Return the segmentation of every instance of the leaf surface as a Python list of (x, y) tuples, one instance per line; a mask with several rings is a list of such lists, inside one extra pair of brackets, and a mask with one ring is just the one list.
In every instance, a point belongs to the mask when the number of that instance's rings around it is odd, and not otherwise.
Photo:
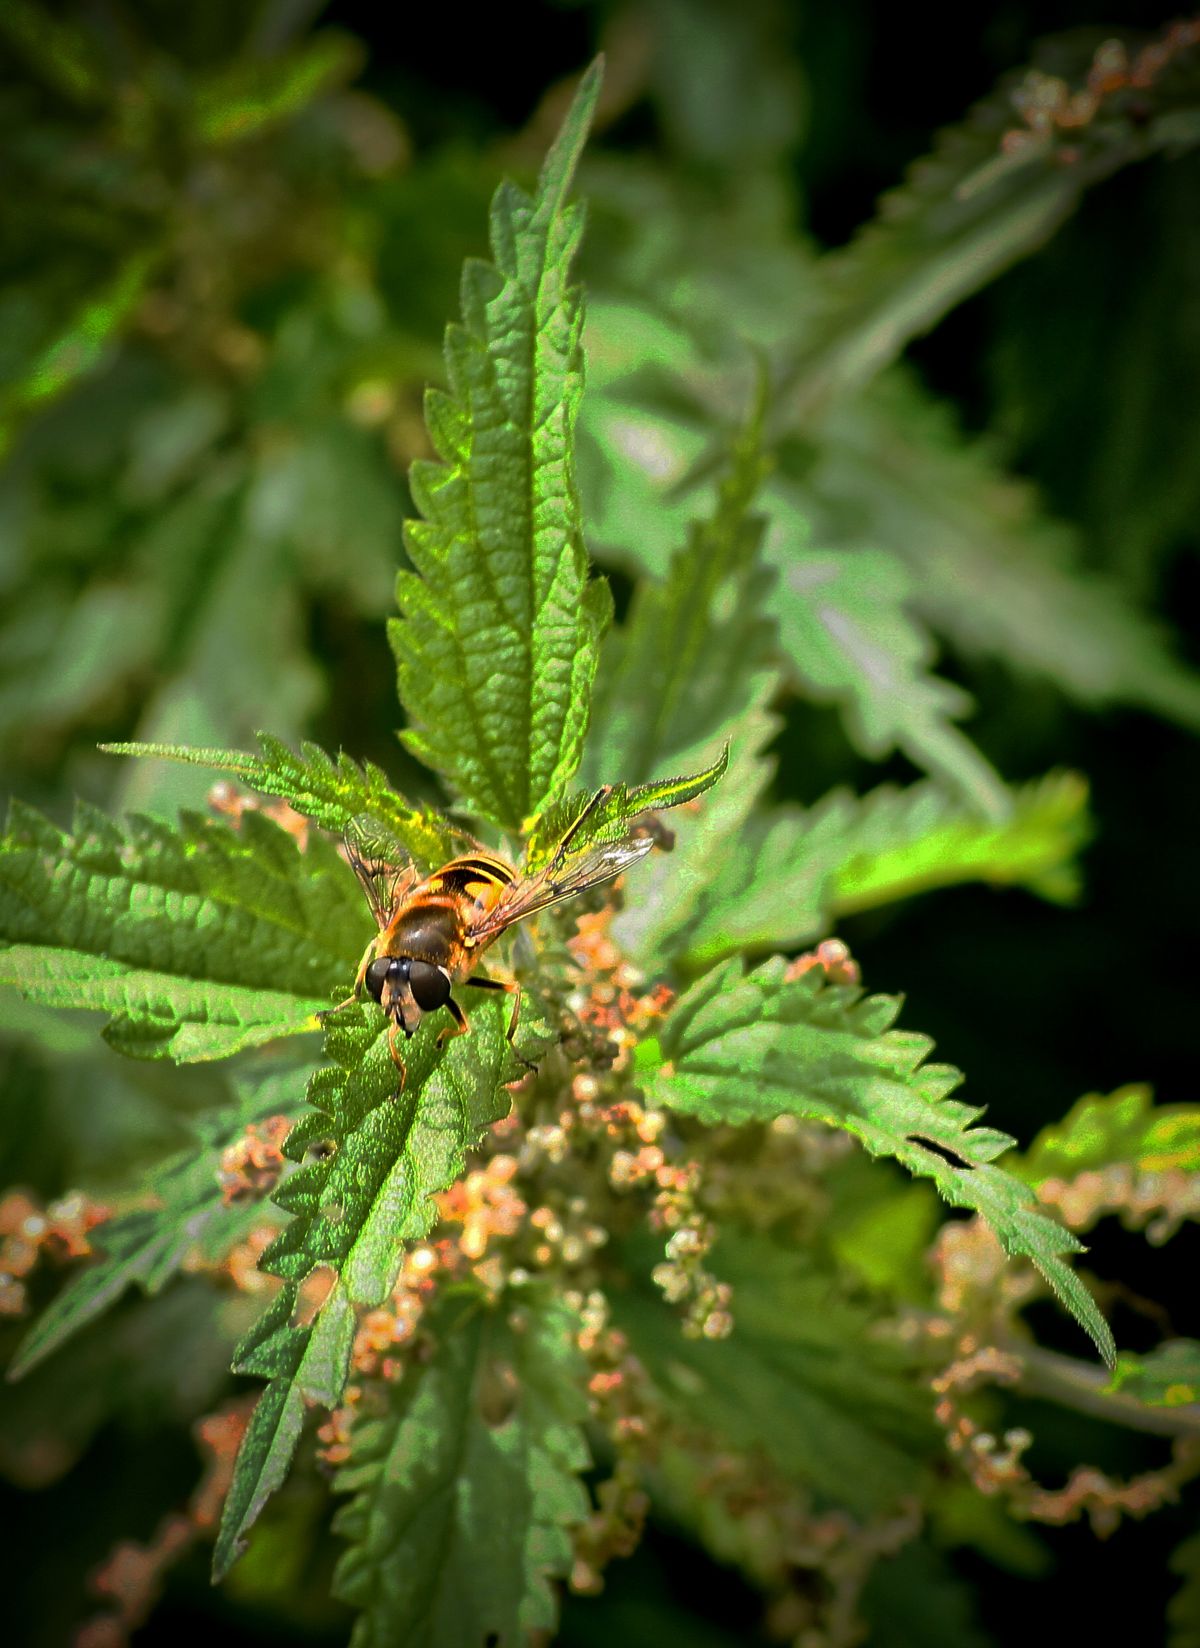
[(445, 1297), (433, 1313), (431, 1356), (410, 1362), (401, 1381), (390, 1389), (387, 1413), (359, 1421), (352, 1430), (350, 1462), (338, 1473), (337, 1488), (354, 1496), (338, 1517), (334, 1528), (352, 1543), (337, 1568), (336, 1593), (361, 1610), (352, 1639), (354, 1648), (380, 1648), (401, 1641), (413, 1648), (462, 1648), (469, 1643), (519, 1648), (533, 1631), (553, 1631), (558, 1611), (550, 1580), (565, 1578), (573, 1558), (568, 1529), (587, 1514), (587, 1498), (578, 1476), (590, 1461), (581, 1426), (587, 1414), (585, 1366), (573, 1340), (578, 1320), (565, 1305), (536, 1293), (490, 1305), (473, 1295)]
[(155, 1204), (118, 1215), (93, 1233), (92, 1244), (101, 1257), (73, 1278), (41, 1315), (23, 1339), (7, 1372), (10, 1379), (20, 1378), (108, 1309), (133, 1285), (153, 1297), (177, 1274), (187, 1256), (196, 1249), (211, 1258), (227, 1252), (250, 1226), (263, 1222), (263, 1208), (258, 1203), (228, 1204), (223, 1200), (219, 1175), (222, 1153), (253, 1123), (296, 1106), (293, 1071), (246, 1086), (238, 1104), (196, 1122), (196, 1142), (149, 1173), (145, 1184)]
[(345, 983), (362, 944), (365, 923), (353, 880), (330, 843), (315, 838), (303, 854), (293, 838), (264, 817), (248, 813), (239, 832), (201, 816), (186, 817), (181, 830), (137, 817), (121, 828), (94, 809), (80, 805), (69, 835), (29, 808), (14, 804), (0, 848), (0, 937), (9, 942), (0, 955), (0, 975), (33, 999), (60, 1007), (91, 1007), (110, 1012), (109, 1038), (125, 1052), (182, 1059), (219, 1057), (274, 1036), (318, 1028), (311, 1015), (328, 1006), (332, 992)]
[(597, 791), (581, 791), (554, 805), (536, 821), (527, 846), (526, 865), (529, 870), (540, 870), (553, 856), (555, 848), (572, 829), (568, 860), (585, 849), (624, 839), (632, 823), (647, 812), (670, 809), (697, 798), (721, 779), (728, 767), (728, 747), (716, 761), (695, 774), (656, 780), (630, 787), (622, 783), (606, 787), (606, 792), (597, 803)]
[(977, 881), (990, 886), (1021, 886), (1050, 899), (1067, 901), (1078, 892), (1077, 853), (1088, 837), (1087, 788), (1078, 776), (1067, 772), (1012, 790), (1008, 816), (990, 820), (931, 782), (900, 789), (886, 786), (859, 798), (839, 789), (812, 808), (765, 808), (707, 861), (710, 884), (690, 917), (665, 938), (671, 953), (690, 969), (699, 968), (735, 951), (792, 948), (828, 933), (840, 917), (942, 887)]
[(1016, 1169), (1031, 1183), (1038, 1184), (1051, 1178), (1069, 1178), (1119, 1165), (1128, 1166), (1143, 1174), (1191, 1174), (1200, 1171), (1200, 1105), (1155, 1105), (1150, 1089), (1136, 1084), (1120, 1088), (1110, 1095), (1091, 1094), (1081, 1098), (1061, 1121), (1050, 1124), (1039, 1133)]
[(589, 742), (587, 771), (596, 778), (619, 770), (631, 780), (646, 780), (659, 764), (727, 734), (776, 671), (777, 655), (774, 626), (765, 613), (773, 579), (758, 554), (765, 521), (751, 511), (768, 466), (761, 448), (762, 395), (747, 428), (737, 438), (712, 511), (690, 526), (687, 545), (674, 553), (664, 580), (642, 579), (635, 588), (627, 621), (607, 637), (593, 700), (594, 735)]
[[(429, 1033), (414, 1041), (402, 1092), (375, 1007), (355, 1008), (327, 1021), (326, 1054), (332, 1061), (313, 1075), (307, 1094), (311, 1109), (295, 1127), (284, 1149), (302, 1164), (280, 1187), (275, 1201), (294, 1217), (263, 1255), (261, 1266), (284, 1280), (284, 1287), (237, 1349), (235, 1369), (269, 1379), (238, 1454), (214, 1557), (214, 1576), (221, 1579), (244, 1548), (247, 1532), (286, 1474), (308, 1407), (335, 1407), (347, 1381), (358, 1311), (382, 1305), (394, 1284), (406, 1245), (426, 1232), (436, 1216), (431, 1198), (461, 1174), (466, 1151), (510, 1105), (499, 1083), (518, 1073), (506, 1037), (508, 1005), (488, 1000), (472, 1012), (472, 1036), (455, 1038), (441, 1051)], [(308, 1146), (321, 1145), (317, 1160), (304, 1160)]]
[(340, 833), (354, 816), (367, 812), (378, 819), (422, 867), (433, 867), (448, 861), (469, 839), (429, 810), (412, 807), (393, 790), (383, 772), (370, 761), (361, 767), (343, 752), (333, 759), (314, 743), (303, 742), (298, 754), (268, 733), (259, 733), (260, 753), (149, 743), (115, 743), (102, 746), (108, 753), (174, 761), (231, 773), (258, 792), (283, 799), (299, 813), (331, 831)]
[[(780, 562), (781, 584), (786, 593), (779, 606), (781, 642), (793, 669), (815, 698), (839, 704), (854, 745), (875, 761), (898, 749), (919, 767), (943, 779), (990, 816), (1002, 816), (1005, 805), (1002, 781), (978, 750), (952, 723), (970, 708), (971, 700), (961, 688), (930, 673), (934, 641), (908, 606), (913, 586), (903, 566), (888, 552), (870, 550), (821, 552), (797, 547), (798, 531)], [(788, 517), (778, 516), (787, 536)]]
[[(836, 1283), (806, 1256), (759, 1235), (726, 1227), (707, 1262), (715, 1278), (732, 1284), (733, 1332), (719, 1340), (686, 1337), (647, 1278), (645, 1266), (633, 1266), (641, 1285), (613, 1297), (615, 1319), (653, 1380), (668, 1411), (709, 1437), (714, 1433), (733, 1449), (761, 1451), (772, 1470), (858, 1515), (869, 1515), (917, 1490), (939, 1446), (930, 1406), (900, 1351), (871, 1340), (868, 1313), (839, 1296)], [(680, 1506), (688, 1520), (702, 1512), (698, 1506)]]
[(775, 960), (742, 977), (736, 962), (715, 969), (682, 997), (663, 1027), (660, 1047), (643, 1043), (644, 1076), (653, 1101), (711, 1124), (769, 1121), (784, 1114), (819, 1120), (853, 1133), (873, 1155), (892, 1156), (915, 1175), (932, 1178), (944, 1199), (981, 1215), (1009, 1254), (1028, 1256), (1111, 1365), (1116, 1355), (1111, 1333), (1087, 1290), (1062, 1257), (1083, 1250), (1076, 1238), (1037, 1209), (1030, 1189), (994, 1162), (1013, 1142), (1007, 1135), (977, 1125), (981, 1111), (949, 1097), (963, 1078), (953, 1067), (925, 1062), (933, 1043), (926, 1037), (894, 1028), (899, 1001), (827, 983), (817, 969), (789, 981), (783, 961)]
[(406, 540), (414, 571), (397, 575), (399, 618), (390, 626), (400, 695), (410, 720), (404, 741), (423, 762), (443, 775), (463, 807), (514, 831), (561, 793), (579, 764), (600, 637), (612, 613), (607, 584), (589, 580), (574, 471), (573, 434), (582, 389), (581, 300), (568, 275), (582, 229), (581, 209), (565, 203), (599, 90), (599, 63), (585, 74), (532, 197), (507, 182), (495, 194), (491, 216), (492, 264), (468, 262), (462, 282), (463, 323), (446, 332), (447, 393), (429, 392), (425, 415), (440, 461), (414, 463), (409, 480), (422, 519), (409, 523)]

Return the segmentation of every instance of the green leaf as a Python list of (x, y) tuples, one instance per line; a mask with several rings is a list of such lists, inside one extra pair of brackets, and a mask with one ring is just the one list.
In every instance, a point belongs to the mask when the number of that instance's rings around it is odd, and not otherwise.
[(536, 821), (527, 846), (526, 866), (531, 872), (539, 869), (553, 856), (554, 850), (569, 830), (575, 829), (569, 849), (572, 855), (592, 847), (619, 840), (627, 836), (630, 822), (646, 812), (664, 810), (686, 803), (712, 787), (727, 772), (728, 745), (717, 760), (695, 774), (652, 781), (629, 788), (624, 783), (609, 787), (597, 803), (595, 791), (581, 791), (555, 804)]
[[(436, 1214), (430, 1198), (453, 1182), (463, 1170), (465, 1153), (510, 1104), (498, 1084), (518, 1073), (506, 1037), (508, 1004), (489, 1001), (472, 1013), (473, 1036), (455, 1038), (441, 1051), (430, 1034), (414, 1042), (401, 1092), (376, 1008), (351, 1008), (327, 1022), (326, 1053), (333, 1062), (314, 1073), (306, 1096), (313, 1111), (302, 1118), (284, 1148), (298, 1161), (315, 1142), (333, 1146), (289, 1176), (274, 1199), (294, 1217), (263, 1255), (262, 1267), (283, 1278), (285, 1286), (238, 1348), (235, 1369), (270, 1380), (239, 1450), (214, 1557), (214, 1576), (221, 1579), (244, 1548), (245, 1537), (269, 1496), (283, 1482), (309, 1406), (336, 1406), (345, 1387), (358, 1311), (382, 1305), (394, 1284), (406, 1245), (427, 1232)], [(302, 1303), (305, 1282), (331, 1284), (313, 1314)]]
[(189, 118), (195, 138), (207, 145), (222, 146), (255, 137), (295, 115), (329, 89), (349, 80), (360, 66), (362, 51), (356, 40), (333, 32), (324, 32), (283, 53), (235, 58), (196, 83)]
[(293, 1070), (248, 1086), (236, 1105), (196, 1121), (194, 1143), (147, 1174), (146, 1188), (154, 1204), (115, 1217), (93, 1233), (92, 1243), (102, 1256), (68, 1283), (25, 1335), (7, 1371), (10, 1379), (21, 1378), (85, 1326), (109, 1310), (132, 1284), (149, 1296), (159, 1293), (176, 1274), (189, 1254), (197, 1250), (214, 1259), (229, 1250), (251, 1226), (263, 1221), (263, 1208), (255, 1202), (227, 1204), (222, 1197), (219, 1173), (222, 1154), (250, 1125), (270, 1115), (297, 1109)]
[(911, 166), (904, 185), (884, 196), (877, 215), (845, 251), (823, 260), (827, 298), (790, 375), (790, 416), (807, 418), (830, 397), (862, 385), (958, 304), (1020, 258), (1039, 248), (1076, 207), (1085, 191), (1125, 165), (1166, 149), (1176, 152), (1200, 140), (1200, 77), (1195, 50), (1169, 50), (1156, 71), (1098, 98), (1089, 118), (1037, 129), (1036, 113), (1065, 105), (1073, 87), (1081, 94), (1098, 50), (1125, 49), (1125, 42), (1106, 29), (1105, 34), (1069, 35), (1042, 43), (1033, 69), (1006, 77), (994, 93), (975, 107), (961, 125), (939, 134), (934, 151)]
[[(1005, 802), (1000, 778), (953, 721), (971, 707), (966, 693), (932, 673), (935, 642), (916, 611), (917, 583), (886, 548), (814, 540), (810, 484), (800, 485), (795, 474), (771, 474), (764, 483), (757, 417), (741, 440), (730, 472), (714, 504), (707, 501), (714, 453), (699, 431), (712, 423), (696, 386), (701, 381), (713, 401), (730, 396), (732, 381), (670, 331), (673, 399), (665, 387), (649, 397), (643, 380), (658, 334), (624, 339), (628, 314), (612, 305), (595, 346), (600, 355), (627, 347), (633, 355), (588, 406), (592, 453), (590, 494), (605, 545), (644, 572), (657, 570), (665, 532), (690, 532), (689, 550), (673, 556), (666, 582), (636, 593), (629, 624), (606, 644), (593, 710), (604, 744), (589, 770), (597, 777), (625, 739), (636, 754), (648, 738), (680, 750), (677, 739), (702, 732), (706, 718), (724, 733), (752, 698), (773, 645), (767, 625), (778, 619), (779, 645), (795, 678), (815, 699), (836, 703), (856, 749), (876, 761), (898, 748), (918, 766), (946, 781), (989, 816), (1001, 816)], [(786, 453), (806, 481), (829, 474), (839, 483), (845, 459), (839, 448), (828, 449), (823, 428), (821, 444)], [(887, 545), (890, 522), (881, 515), (875, 536)], [(760, 566), (755, 551), (763, 524), (767, 528)], [(631, 494), (621, 486), (626, 471), (635, 483)], [(748, 514), (756, 489), (759, 517)]]
[(1150, 1088), (1136, 1084), (1120, 1088), (1110, 1095), (1089, 1094), (1080, 1099), (1063, 1120), (1049, 1125), (1039, 1133), (1015, 1169), (1034, 1186), (1052, 1178), (1073, 1178), (1084, 1172), (1097, 1172), (1121, 1164), (1143, 1174), (1194, 1173), (1200, 1170), (1200, 1105), (1155, 1105)]
[(917, 1641), (925, 1648), (995, 1648), (995, 1638), (978, 1625), (975, 1589), (952, 1568), (947, 1558), (927, 1540), (919, 1540), (875, 1563), (864, 1584), (860, 1606), (868, 1624), (865, 1639), (875, 1648), (908, 1648)]
[[(577, 443), (580, 484), (593, 556), (604, 564), (619, 564), (632, 574), (664, 581), (692, 526), (714, 499), (694, 486), (697, 471), (712, 448), (711, 417), (692, 386), (701, 373), (697, 347), (685, 329), (660, 314), (657, 304), (607, 300), (589, 290), (586, 333), (587, 387), (580, 416)], [(665, 192), (654, 202), (656, 207), (668, 204)], [(601, 677), (609, 667), (602, 658)]]
[(65, 834), (29, 808), (14, 804), (0, 848), (0, 938), (10, 943), (0, 954), (0, 976), (32, 999), (58, 1006), (96, 1007), (114, 1014), (107, 1035), (123, 1052), (184, 1059), (221, 1057), (275, 1035), (318, 1029), (314, 1019), (352, 970), (366, 924), (352, 878), (330, 844), (316, 837), (302, 853), (291, 836), (261, 815), (246, 814), (240, 831), (191, 815), (178, 831), (152, 820), (133, 818), (124, 830), (93, 808), (78, 806), (73, 834)]
[(833, 907), (838, 914), (847, 914), (934, 888), (974, 879), (992, 886), (1023, 886), (1050, 900), (1069, 903), (1079, 894), (1079, 875), (1076, 857), (1091, 835), (1086, 781), (1077, 773), (1061, 772), (1013, 789), (1006, 817), (997, 822), (983, 820), (928, 783), (897, 791), (885, 786), (862, 799), (842, 840), (833, 882)]
[(1083, 543), (1067, 523), (1050, 517), (1030, 484), (1005, 472), (993, 442), (965, 437), (949, 408), (935, 400), (906, 372), (894, 370), (824, 419), (816, 459), (809, 441), (796, 448), (793, 478), (786, 450), (774, 486), (788, 493), (821, 542), (843, 549), (880, 544), (903, 560), (911, 576), (910, 609), (967, 654), (998, 658), (1009, 667), (1050, 681), (1075, 701), (1089, 705), (1132, 703), (1190, 726), (1200, 725), (1200, 680), (1169, 649), (1165, 633), (1115, 582), (1083, 564)]
[(353, 817), (364, 812), (379, 820), (422, 867), (434, 867), (454, 856), (470, 838), (427, 809), (410, 807), (391, 787), (383, 772), (370, 761), (361, 767), (343, 752), (333, 759), (314, 743), (304, 741), (298, 755), (268, 733), (259, 733), (261, 756), (239, 751), (144, 743), (114, 743), (100, 746), (108, 753), (169, 760), (230, 772), (259, 792), (284, 799), (298, 812), (327, 829), (340, 833)]
[(661, 1064), (644, 1072), (652, 1102), (698, 1117), (710, 1125), (770, 1120), (784, 1114), (818, 1120), (853, 1133), (873, 1155), (892, 1156), (915, 1175), (931, 1178), (950, 1204), (972, 1209), (985, 1220), (1010, 1255), (1026, 1255), (1095, 1342), (1107, 1364), (1116, 1359), (1112, 1336), (1090, 1295), (1061, 1256), (1083, 1250), (1074, 1236), (1037, 1210), (1031, 1190), (1014, 1175), (994, 1165), (994, 1159), (1013, 1144), (1008, 1135), (974, 1125), (982, 1112), (948, 1097), (963, 1079), (953, 1067), (925, 1062), (932, 1045), (927, 1037), (893, 1028), (899, 1005), (895, 997), (864, 997), (859, 989), (829, 985), (818, 969), (788, 981), (782, 960), (774, 960), (743, 977), (736, 962), (714, 970), (683, 996), (663, 1026), (660, 1041)]
[(474, 1294), (450, 1295), (427, 1317), (433, 1342), (429, 1358), (411, 1358), (401, 1380), (387, 1391), (388, 1409), (381, 1417), (364, 1416), (352, 1429), (350, 1462), (338, 1472), (336, 1487), (355, 1496), (336, 1518), (335, 1530), (352, 1542), (336, 1570), (335, 1593), (361, 1610), (352, 1638), (353, 1648), (380, 1648), (403, 1641), (407, 1648), (464, 1648), (468, 1643), (520, 1648), (534, 1632), (554, 1630), (558, 1607), (550, 1582), (566, 1576), (573, 1558), (568, 1529), (587, 1515), (587, 1498), (578, 1476), (590, 1463), (581, 1425), (587, 1416), (586, 1368), (574, 1342), (578, 1318), (561, 1302), (531, 1289), (491, 1305)]
[(1023, 886), (1045, 897), (1067, 901), (1078, 891), (1077, 853), (1088, 838), (1087, 787), (1076, 774), (1055, 774), (1012, 791), (1009, 814), (1000, 821), (986, 819), (931, 782), (902, 789), (883, 787), (861, 798), (836, 790), (810, 810), (787, 807), (761, 810), (710, 864), (711, 884), (689, 921), (678, 926), (668, 942), (682, 965), (696, 970), (735, 951), (792, 948), (827, 933), (839, 917), (939, 888), (974, 881), (994, 886)]
[(54, 336), (46, 341), (17, 377), (0, 391), (0, 450), (9, 443), (14, 422), (24, 412), (62, 393), (79, 379), (96, 370), (146, 288), (161, 259), (161, 252), (147, 251), (131, 254), (101, 290), (83, 302)]
[(397, 599), (402, 616), (391, 625), (400, 694), (411, 724), (403, 739), (418, 757), (445, 777), (463, 807), (514, 830), (560, 794), (579, 764), (600, 637), (611, 615), (611, 598), (603, 581), (589, 582), (574, 471), (574, 426), (582, 391), (581, 300), (567, 278), (582, 228), (581, 211), (565, 202), (600, 87), (599, 62), (586, 73), (532, 198), (507, 182), (496, 191), (490, 216), (494, 264), (468, 263), (463, 273), (463, 325), (450, 327), (445, 338), (449, 393), (430, 391), (425, 406), (431, 438), (442, 461), (414, 463), (409, 482), (422, 520), (409, 523), (406, 541), (415, 571), (398, 574)]
[(711, 514), (690, 526), (687, 547), (676, 550), (664, 581), (645, 579), (636, 585), (627, 622), (607, 637), (593, 699), (594, 733), (586, 756), (589, 777), (620, 770), (633, 779), (645, 779), (661, 762), (720, 736), (746, 712), (775, 665), (774, 626), (763, 613), (773, 579), (757, 554), (766, 521), (750, 511), (768, 467), (761, 449), (762, 391), (753, 415), (735, 444)]
[[(1003, 816), (1006, 804), (1001, 780), (979, 751), (951, 722), (968, 711), (971, 701), (962, 689), (929, 673), (935, 644), (908, 607), (913, 586), (904, 568), (891, 554), (876, 550), (822, 552), (790, 549), (778, 559), (783, 593), (779, 608), (781, 642), (794, 670), (815, 699), (838, 703), (855, 747), (876, 761), (897, 748), (918, 766), (944, 780), (991, 817)], [(787, 539), (786, 516), (776, 513), (784, 532)]]
[[(780, 1245), (768, 1237), (725, 1228), (707, 1264), (715, 1277), (732, 1284), (734, 1327), (728, 1337), (717, 1340), (686, 1337), (647, 1275), (648, 1266), (635, 1264), (639, 1286), (613, 1295), (614, 1318), (653, 1380), (668, 1415), (738, 1450), (763, 1450), (773, 1470), (859, 1516), (877, 1512), (918, 1490), (939, 1445), (930, 1402), (902, 1352), (872, 1337), (869, 1313), (839, 1296), (833, 1278), (817, 1269), (808, 1255)], [(745, 1553), (726, 1548), (715, 1554), (745, 1560)], [(698, 1507), (676, 1506), (691, 1521)]]
[(636, 895), (618, 916), (613, 931), (622, 947), (644, 970), (653, 971), (671, 963), (681, 947), (680, 939), (698, 919), (714, 886), (736, 885), (740, 879), (739, 845), (774, 766), (759, 753), (779, 729), (779, 720), (763, 708), (772, 693), (772, 683), (766, 679), (759, 684), (757, 701), (731, 730), (728, 773), (720, 786), (700, 808), (671, 820), (675, 843), (670, 853), (654, 854), (639, 870)]
[(111, 1046), (131, 1057), (170, 1058), (179, 1063), (227, 1058), (240, 1051), (282, 1037), (313, 1032), (320, 1028), (315, 1015), (328, 1007), (328, 997), (302, 997), (258, 987), (242, 987), (133, 967), (89, 952), (20, 945), (0, 949), (0, 983), (15, 985), (28, 1000), (53, 1007), (99, 1010), (112, 1015), (102, 1033)]
[(1113, 1369), (1108, 1390), (1133, 1397), (1150, 1406), (1173, 1407), (1200, 1402), (1200, 1341), (1175, 1339), (1163, 1343), (1144, 1356), (1122, 1353)]

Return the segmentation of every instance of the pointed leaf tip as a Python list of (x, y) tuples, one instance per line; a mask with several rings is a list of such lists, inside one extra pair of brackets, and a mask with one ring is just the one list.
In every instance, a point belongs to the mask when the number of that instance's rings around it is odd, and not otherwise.
[(558, 210), (568, 189), (588, 138), (602, 86), (605, 62), (604, 55), (599, 53), (581, 76), (570, 105), (559, 131), (545, 157), (539, 179), (539, 196), (551, 196), (554, 209)]

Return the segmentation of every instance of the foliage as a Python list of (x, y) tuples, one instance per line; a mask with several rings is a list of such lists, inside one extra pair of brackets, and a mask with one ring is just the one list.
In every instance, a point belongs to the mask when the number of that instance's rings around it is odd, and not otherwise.
[[(107, 11), (19, 1), (0, 20), (19, 69), (0, 98), (15, 182), (0, 207), (0, 734), (13, 801), (0, 839), (0, 1043), (8, 1158), (20, 1180), (0, 1201), (0, 1311), (23, 1322), (0, 1468), (29, 1489), (88, 1469), (88, 1449), (206, 1416), (222, 1425), (210, 1482), (87, 1628), (123, 1641), (150, 1611), (173, 1551), (215, 1536), (214, 1575), (244, 1618), (313, 1629), (354, 1613), (353, 1642), (516, 1645), (557, 1631), (562, 1590), (609, 1593), (563, 1640), (725, 1637), (645, 1572), (640, 1602), (623, 1613), (620, 1565), (643, 1539), (652, 1565), (664, 1528), (763, 1606), (774, 1639), (890, 1641), (935, 1615), (946, 1648), (992, 1641), (945, 1551), (1031, 1575), (1050, 1562), (1041, 1528), (1085, 1515), (1102, 1534), (1191, 1490), (1198, 1346), (1113, 1272), (1108, 1215), (1159, 1247), (1199, 1213), (1196, 1111), (1142, 1087), (1081, 1099), (1060, 1123), (1023, 1109), (990, 1071), (987, 1047), (943, 1064), (929, 1036), (901, 1026), (897, 994), (867, 993), (859, 962), (881, 975), (889, 933), (919, 956), (925, 928), (951, 1002), (954, 961), (973, 941), (967, 883), (1002, 895), (1020, 947), (996, 957), (980, 1012), (990, 1041), (1020, 1043), (1036, 1021), (1031, 994), (1063, 1002), (1063, 1043), (1098, 1058), (1095, 1035), (1072, 1035), (1067, 981), (1037, 969), (1036, 934), (1086, 921), (1081, 851), (1106, 831), (1112, 791), (1059, 765), (1080, 743), (1065, 705), (1136, 704), (1180, 728), (1200, 725), (1200, 682), (1152, 611), (1195, 478), (1171, 438), (1160, 463), (1166, 495), (1153, 520), (1113, 482), (1134, 549), (1096, 533), (1093, 509), (1058, 518), (898, 357), (955, 306), (1064, 228), (1088, 190), (1130, 163), (1152, 159), (1161, 177), (1198, 138), (1200, 28), (1181, 22), (1152, 40), (1072, 38), (1039, 47), (950, 133), (843, 252), (823, 253), (794, 229), (802, 56), (771, 3), (630, 6), (611, 22), (612, 64), (550, 93), (496, 185), (495, 156), (442, 151), (355, 83), (360, 44), (297, 8), (173, 20), (139, 0), (119, 24)], [(386, 843), (381, 884), (410, 860), (421, 876), (480, 850), (509, 857), (542, 907), (454, 984), (470, 1033), (400, 1027), (361, 989), (348, 993), (379, 939), (346, 858), (362, 833)], [(1039, 387), (1011, 315), (996, 375), (1009, 424)], [(662, 141), (583, 156), (592, 125), (645, 105)], [(968, 1034), (915, 982), (905, 1018)], [(1194, 1540), (1173, 1565), (1186, 1577), (1171, 1615), (1189, 1641)], [(76, 1564), (129, 1535), (129, 1502)], [(1120, 1004), (1138, 1026), (1130, 934)], [(238, 1409), (226, 1371), (267, 1382)]]
[(573, 468), (573, 429), (582, 388), (580, 297), (566, 281), (582, 227), (579, 209), (564, 202), (599, 92), (598, 68), (582, 81), (573, 110), (546, 162), (534, 198), (503, 184), (492, 202), (491, 234), (495, 264), (467, 263), (462, 288), (464, 324), (446, 332), (449, 393), (429, 392), (425, 416), (442, 464), (417, 463), (409, 474), (415, 502), (425, 520), (409, 524), (406, 542), (415, 572), (399, 574), (397, 595), (402, 617), (391, 625), (401, 700), (409, 714), (408, 747), (449, 780), (469, 810), (514, 830), (556, 798), (579, 763), (599, 642), (612, 612), (606, 583), (589, 580)]
[(557, 1611), (548, 1579), (565, 1577), (571, 1562), (570, 1527), (585, 1520), (587, 1502), (577, 1474), (589, 1461), (581, 1424), (588, 1413), (580, 1375), (586, 1370), (573, 1343), (571, 1313), (560, 1303), (535, 1295), (505, 1314), (473, 1297), (447, 1297), (431, 1324), (432, 1361), (389, 1392), (388, 1413), (361, 1424), (352, 1463), (339, 1473), (337, 1488), (355, 1496), (336, 1520), (338, 1529), (352, 1544), (338, 1568), (337, 1590), (361, 1610), (353, 1641), (361, 1645), (391, 1642), (397, 1613), (418, 1623), (411, 1639), (415, 1642), (489, 1641), (516, 1645), (533, 1630), (553, 1627)]

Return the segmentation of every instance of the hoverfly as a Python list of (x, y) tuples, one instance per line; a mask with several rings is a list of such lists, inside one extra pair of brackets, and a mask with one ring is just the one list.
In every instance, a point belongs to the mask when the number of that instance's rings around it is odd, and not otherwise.
[(454, 1022), (439, 1033), (438, 1046), (471, 1030), (465, 1013), (451, 992), (456, 985), (511, 993), (514, 1001), (506, 1036), (511, 1044), (518, 1022), (522, 990), (515, 980), (472, 977), (487, 948), (514, 924), (550, 906), (611, 880), (643, 857), (665, 835), (648, 814), (629, 826), (621, 837), (572, 851), (572, 844), (584, 823), (613, 791), (609, 785), (597, 790), (556, 846), (548, 862), (535, 873), (522, 873), (480, 845), (422, 879), (412, 863), (400, 864), (374, 853), (368, 821), (354, 820), (343, 837), (347, 857), (364, 890), (379, 931), (363, 955), (352, 994), (342, 1007), (369, 994), (387, 1014), (389, 1048), (403, 1087), (406, 1072), (399, 1038), (411, 1039), (423, 1016), (445, 1006)]

